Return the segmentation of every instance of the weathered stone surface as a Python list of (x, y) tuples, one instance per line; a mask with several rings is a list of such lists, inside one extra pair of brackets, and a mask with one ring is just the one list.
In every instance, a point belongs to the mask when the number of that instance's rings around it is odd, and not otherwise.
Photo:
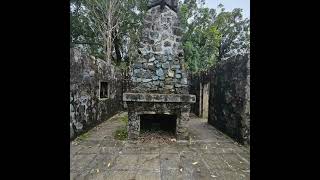
[[(147, 11), (144, 23), (151, 23), (151, 25), (144, 26), (142, 33), (142, 42), (139, 58), (144, 60), (143, 66), (139, 65), (133, 65), (132, 79), (136, 81), (128, 93), (137, 93), (132, 95), (124, 94), (124, 100), (128, 107), (129, 114), (128, 135), (129, 139), (135, 139), (139, 136), (140, 130), (140, 115), (146, 112), (159, 113), (170, 113), (177, 116), (176, 133), (178, 139), (186, 139), (188, 136), (187, 125), (188, 117), (183, 114), (189, 114), (190, 108), (183, 108), (189, 103), (194, 103), (194, 101), (188, 93), (187, 78), (183, 74), (185, 70), (181, 68), (184, 61), (183, 56), (179, 57), (179, 53), (183, 53), (183, 51), (178, 50), (178, 46), (182, 46), (179, 37), (181, 40), (181, 29), (178, 27), (179, 19), (176, 13), (166, 6), (164, 6), (162, 10), (159, 6), (156, 6)], [(181, 80), (182, 78), (186, 78), (186, 83), (182, 85)], [(141, 78), (142, 82), (138, 83), (136, 78)], [(152, 15), (152, 21), (149, 20)], [(180, 36), (176, 34), (180, 32)], [(142, 94), (146, 92), (146, 96)], [(175, 66), (171, 68), (172, 64)], [(147, 37), (143, 37), (147, 34)]]
[(174, 77), (174, 72), (170, 70), (168, 70), (168, 77)]
[(162, 36), (162, 40), (165, 40), (169, 38), (169, 35), (167, 33), (163, 33)]
[(151, 82), (153, 80), (151, 79), (143, 79), (142, 82), (146, 83), (147, 82)]
[(153, 81), (153, 85), (159, 85), (161, 83), (158, 81)]
[(138, 68), (142, 68), (143, 67), (142, 63), (135, 63), (134, 66), (135, 69), (136, 67), (135, 72)]
[(164, 80), (165, 78), (164, 74), (163, 76), (162, 74), (160, 77), (159, 75), (159, 80)]
[(171, 45), (172, 44), (168, 41), (165, 41), (164, 44), (165, 47), (170, 47)]
[(152, 80), (158, 80), (160, 78), (158, 76), (154, 76), (153, 75)]
[(214, 94), (211, 96), (216, 98), (210, 98), (209, 103), (209, 117), (208, 122), (219, 129), (238, 141), (245, 144), (250, 144), (250, 94), (249, 95), (250, 83), (249, 85), (250, 74), (249, 67), (250, 61), (248, 56), (237, 56), (218, 64), (214, 72), (213, 79), (210, 85), (210, 92)]
[(172, 65), (172, 68), (179, 69), (180, 69), (180, 64), (176, 65)]
[(153, 57), (149, 59), (149, 62), (151, 62), (155, 61), (155, 57)]
[(168, 89), (170, 90), (173, 89), (174, 86), (172, 85), (164, 85), (166, 86), (163, 88)]
[[(109, 63), (98, 58), (90, 57), (88, 55), (81, 53), (80, 49), (72, 48), (70, 50), (70, 138), (72, 139), (94, 126), (100, 123), (107, 118), (113, 115), (122, 109), (121, 96), (122, 98), (122, 79), (121, 72)], [(105, 99), (100, 99), (99, 89), (100, 85), (100, 81), (109, 83), (109, 97)]]
[(163, 76), (164, 74), (163, 70), (161, 69), (163, 68), (160, 68), (156, 70), (156, 75), (159, 76)]
[(124, 93), (123, 96), (123, 101), (128, 101), (133, 102), (131, 101), (138, 102), (191, 102), (189, 103), (195, 102), (196, 98), (195, 95), (183, 94), (161, 94), (143, 93)]
[(250, 179), (250, 149), (237, 144), (231, 139), (220, 133), (216, 128), (207, 125), (206, 119), (197, 118), (193, 115), (183, 119), (189, 118), (190, 125), (189, 130), (193, 132), (191, 141), (181, 141), (169, 143), (161, 143), (160, 139), (154, 139), (154, 143), (149, 143), (126, 141), (120, 141), (113, 139), (113, 135), (116, 129), (125, 128), (125, 123), (121, 120), (124, 115), (120, 114), (113, 117), (100, 124), (98, 130), (94, 129), (88, 132), (88, 138), (79, 142), (79, 140), (70, 142), (70, 179), (105, 179), (116, 180), (143, 179), (148, 180), (159, 179), (204, 179), (228, 179), (232, 180), (237, 179)]
[(170, 62), (165, 62), (167, 63), (163, 63), (162, 66), (163, 69), (168, 69), (170, 64), (168, 63)]
[(182, 84), (187, 85), (188, 84), (187, 79), (188, 78), (183, 78), (181, 81)]
[(155, 45), (151, 48), (153, 48), (153, 51), (158, 52), (160, 52), (162, 49), (161, 44), (156, 44), (158, 45)]
[(154, 31), (151, 31), (150, 33), (150, 37), (154, 39), (158, 39), (159, 37), (159, 33)]

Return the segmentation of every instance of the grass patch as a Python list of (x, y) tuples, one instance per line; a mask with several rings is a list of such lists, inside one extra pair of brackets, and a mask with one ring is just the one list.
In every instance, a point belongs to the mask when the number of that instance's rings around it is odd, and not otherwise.
[(116, 130), (115, 135), (115, 139), (120, 140), (126, 140), (128, 136), (127, 129), (125, 128), (120, 129)]
[(87, 132), (80, 135), (80, 136), (76, 138), (76, 141), (82, 141), (88, 138), (89, 137), (89, 133)]
[(120, 117), (120, 121), (122, 121), (125, 125), (126, 126), (116, 130), (115, 135), (114, 134), (115, 139), (120, 140), (126, 140), (128, 136), (127, 130), (128, 120), (128, 116), (122, 116), (124, 117)]
[(128, 116), (124, 116), (119, 119), (126, 124), (125, 125), (129, 124), (128, 123)]

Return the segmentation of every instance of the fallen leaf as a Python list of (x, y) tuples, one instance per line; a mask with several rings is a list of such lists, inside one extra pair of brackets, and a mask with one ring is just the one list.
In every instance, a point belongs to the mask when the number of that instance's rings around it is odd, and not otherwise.
[(199, 163), (198, 162), (194, 162), (191, 164), (195, 165)]
[(109, 167), (111, 164), (112, 163), (108, 163), (107, 167)]

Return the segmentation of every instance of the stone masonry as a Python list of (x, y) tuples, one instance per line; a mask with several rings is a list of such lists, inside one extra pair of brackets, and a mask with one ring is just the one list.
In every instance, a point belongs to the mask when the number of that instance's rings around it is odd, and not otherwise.
[(195, 102), (195, 96), (188, 94), (188, 77), (184, 65), (184, 54), (181, 41), (182, 30), (181, 30), (178, 17), (176, 11), (176, 1), (161, 1), (149, 1), (149, 8), (144, 19), (144, 27), (142, 31), (140, 44), (138, 48), (138, 57), (132, 67), (132, 72), (131, 76), (132, 84), (132, 89), (123, 95), (123, 100), (127, 103), (128, 107), (129, 120), (128, 127), (128, 139), (135, 139), (139, 136), (140, 130), (140, 115), (145, 114), (169, 114), (177, 116), (176, 127), (176, 134), (178, 139), (186, 139), (188, 136), (187, 126), (189, 118), (190, 104)]
[(177, 14), (166, 5), (162, 10), (159, 5), (148, 10), (147, 14), (144, 21), (144, 28), (142, 32), (141, 41), (138, 50), (139, 56), (133, 67), (132, 80), (134, 88), (133, 91), (140, 92), (174, 93), (188, 93), (187, 75), (184, 66), (184, 55), (181, 40), (181, 34), (182, 30), (179, 26), (179, 20)]
[[(70, 51), (70, 138), (72, 139), (96, 125), (102, 122), (122, 109), (121, 99), (122, 95), (121, 74), (115, 67), (102, 60), (91, 57), (82, 53), (77, 49), (72, 48)], [(105, 98), (100, 98), (101, 82), (105, 82), (107, 93)]]
[(209, 111), (209, 115), (208, 122), (220, 130), (236, 140), (244, 144), (250, 145), (250, 59), (248, 55), (244, 56), (237, 56), (217, 64), (216, 68), (214, 70), (213, 74), (214, 77), (211, 82), (210, 89)]

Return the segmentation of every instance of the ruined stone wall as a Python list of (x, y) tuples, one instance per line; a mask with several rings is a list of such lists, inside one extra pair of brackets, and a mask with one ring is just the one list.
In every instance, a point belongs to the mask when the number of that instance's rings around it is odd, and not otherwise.
[[(70, 51), (70, 138), (72, 139), (78, 135), (110, 117), (122, 109), (122, 96), (121, 73), (113, 65), (108, 65), (105, 61), (84, 55), (77, 49), (72, 48)], [(107, 82), (109, 87), (109, 98), (100, 98), (99, 85), (100, 87), (100, 81)]]
[(214, 77), (211, 82), (210, 87), (209, 114), (208, 122), (220, 130), (236, 140), (241, 143), (246, 144), (250, 144), (250, 61), (248, 56), (237, 56), (233, 58), (222, 62), (218, 64), (214, 70)]
[(179, 94), (184, 93), (188, 93), (188, 84), (187, 80), (188, 76), (184, 66), (184, 54), (181, 39), (182, 32), (177, 14), (167, 6), (162, 9), (158, 6), (157, 6), (148, 10), (148, 11), (144, 20), (144, 27), (141, 35), (140, 44), (138, 50), (138, 56), (132, 68), (132, 74), (131, 74), (133, 85), (131, 92), (168, 93), (174, 93)]

